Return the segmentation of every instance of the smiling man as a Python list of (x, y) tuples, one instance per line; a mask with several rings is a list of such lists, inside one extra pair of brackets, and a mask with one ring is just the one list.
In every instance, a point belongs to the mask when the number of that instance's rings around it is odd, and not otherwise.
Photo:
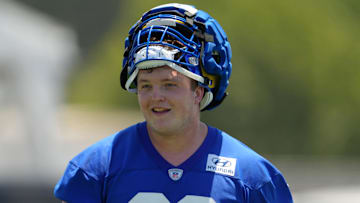
[(147, 128), (151, 142), (160, 154), (170, 163), (175, 166), (179, 165), (191, 156), (199, 147), (206, 137), (207, 131), (206, 125), (200, 121), (200, 102), (203, 96), (204, 88), (195, 85), (193, 81), (175, 70), (167, 66), (162, 66), (157, 68), (146, 70), (141, 70), (138, 75), (138, 100), (142, 111), (147, 122)]
[(161, 203), (181, 203), (260, 202), (285, 203), (292, 202), (291, 194), (283, 176), (272, 164), (243, 144), (221, 130), (207, 125), (200, 120), (200, 111), (210, 110), (218, 106), (225, 97), (231, 71), (231, 49), (225, 33), (219, 24), (208, 14), (189, 5), (177, 4), (166, 4), (154, 8), (145, 13), (139, 21), (132, 27), (126, 40), (121, 82), (122, 88), (137, 94), (140, 108), (146, 120), (130, 127), (91, 146), (71, 160), (64, 175), (55, 187), (55, 196), (66, 202), (98, 203), (102, 202)]

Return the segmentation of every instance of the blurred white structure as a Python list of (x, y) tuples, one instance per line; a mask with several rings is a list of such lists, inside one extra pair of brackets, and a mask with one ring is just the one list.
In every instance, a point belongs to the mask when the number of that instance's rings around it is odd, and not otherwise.
[(54, 145), (58, 131), (57, 118), (56, 114), (58, 106), (62, 100), (66, 77), (79, 56), (76, 35), (72, 30), (52, 19), (48, 16), (19, 3), (11, 0), (1, 0), (0, 3), (0, 148), (6, 149), (13, 151), (1, 156), (12, 156), (16, 160), (16, 152), (23, 150), (25, 154), (31, 154), (27, 157), (35, 159), (30, 162), (37, 163), (36, 158), (44, 162), (47, 160), (43, 155), (50, 155), (56, 145)]

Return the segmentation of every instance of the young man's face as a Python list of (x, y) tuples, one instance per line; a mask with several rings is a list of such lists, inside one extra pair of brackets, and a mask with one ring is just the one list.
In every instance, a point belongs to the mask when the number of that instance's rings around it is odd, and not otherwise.
[(150, 129), (151, 130), (158, 133), (162, 133), (181, 132), (181, 130), (185, 130), (192, 127), (199, 119), (199, 104), (202, 98), (204, 91), (202, 87), (192, 88), (192, 80), (167, 66), (147, 70), (140, 70), (137, 78), (138, 98), (139, 104)]

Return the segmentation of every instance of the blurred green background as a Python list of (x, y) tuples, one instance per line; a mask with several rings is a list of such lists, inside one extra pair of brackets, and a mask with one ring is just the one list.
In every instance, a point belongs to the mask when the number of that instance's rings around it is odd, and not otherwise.
[[(360, 32), (360, 0), (305, 0), (301, 1), (293, 0), (222, 0), (199, 0), (197, 1), (177, 1), (181, 3), (188, 3), (211, 14), (222, 26), (227, 34), (233, 50), (233, 70), (228, 90), (230, 94), (221, 106), (211, 111), (202, 113), (202, 119), (212, 125), (224, 130), (261, 153), (274, 154), (353, 156), (360, 155), (360, 46), (359, 40)], [(119, 74), (121, 69), (124, 40), (129, 29), (147, 9), (169, 1), (154, 0), (150, 1), (130, 0), (121, 2), (117, 16), (109, 29), (91, 49), (77, 69), (72, 75), (68, 88), (67, 102), (71, 104), (84, 104), (98, 108), (117, 109), (138, 109), (136, 96), (121, 89), (119, 82)]]

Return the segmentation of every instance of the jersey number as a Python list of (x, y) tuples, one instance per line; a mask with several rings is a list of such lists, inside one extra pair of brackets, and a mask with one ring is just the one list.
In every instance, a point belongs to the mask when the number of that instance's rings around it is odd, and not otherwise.
[[(170, 203), (170, 201), (163, 195), (165, 194), (159, 193), (145, 192), (141, 192), (137, 194), (128, 202), (131, 203)], [(187, 195), (177, 203), (216, 203), (212, 198), (208, 197), (199, 196), (191, 195)]]

